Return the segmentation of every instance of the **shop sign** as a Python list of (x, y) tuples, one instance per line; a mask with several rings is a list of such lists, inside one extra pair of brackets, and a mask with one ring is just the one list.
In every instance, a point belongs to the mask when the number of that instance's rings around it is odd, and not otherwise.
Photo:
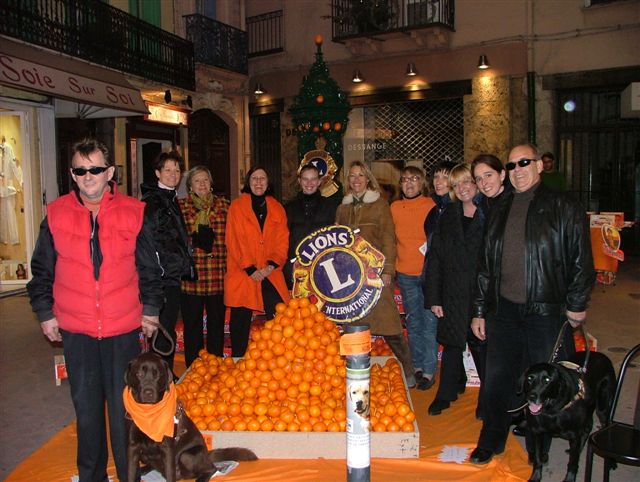
[(308, 297), (330, 319), (338, 323), (347, 323), (359, 320), (371, 311), (379, 299), (383, 286), (380, 276), (384, 267), (385, 256), (355, 231), (346, 226), (335, 225), (319, 229), (302, 240), (295, 249), (296, 257), (293, 269), (294, 277), (293, 296), (298, 297)]
[(55, 97), (68, 99), (85, 103), (147, 114), (147, 110), (141, 97), (139, 91), (129, 86), (114, 84), (57, 69), (52, 67), (40, 64), (2, 53), (0, 57), (0, 83), (16, 86)]
[(145, 116), (145, 120), (166, 123), (176, 125), (188, 125), (188, 112), (181, 109), (174, 108), (152, 103), (147, 103), (149, 114)]

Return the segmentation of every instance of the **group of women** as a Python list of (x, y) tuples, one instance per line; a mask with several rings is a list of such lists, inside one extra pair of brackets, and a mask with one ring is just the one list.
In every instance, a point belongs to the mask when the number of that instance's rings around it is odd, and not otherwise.
[(219, 356), (223, 356), (225, 308), (230, 306), (230, 330), (233, 356), (243, 356), (247, 348), (252, 312), (257, 309), (272, 317), (277, 303), (290, 299), (281, 268), (286, 261), (288, 237), (286, 218), (283, 207), (272, 197), (266, 172), (260, 168), (253, 168), (247, 174), (242, 193), (233, 203), (212, 193), (212, 174), (205, 166), (196, 166), (189, 170), (186, 177), (188, 195), (183, 199), (178, 199), (176, 190), (180, 182), (183, 161), (178, 152), (160, 154), (156, 161), (155, 170), (157, 183), (142, 184), (142, 200), (146, 203), (145, 220), (153, 227), (156, 253), (163, 272), (163, 284), (165, 303), (160, 315), (160, 324), (166, 329), (172, 341), (161, 334), (155, 346), (173, 368), (173, 355), (171, 344), (175, 345), (176, 337), (175, 327), (179, 311), (183, 314), (185, 361), (189, 367), (204, 346), (203, 333), (203, 319), (206, 312), (206, 351)]
[[(483, 235), (484, 222), (495, 200), (507, 189), (503, 164), (493, 155), (479, 155), (471, 164), (444, 162), (432, 169), (433, 195), (426, 196), (427, 179), (421, 169), (408, 165), (401, 173), (400, 184), (401, 198), (390, 205), (383, 198), (380, 186), (366, 164), (354, 161), (345, 173), (344, 197), (336, 213), (335, 222), (359, 230), (362, 236), (386, 256), (382, 273), (383, 289), (378, 305), (361, 322), (370, 324), (372, 334), (383, 336), (403, 367), (408, 386), (426, 390), (435, 383), (438, 343), (443, 345), (440, 386), (428, 413), (435, 415), (448, 408), (464, 389), (466, 381), (463, 359), (464, 345), (469, 344), (480, 378), (484, 376), (484, 345), (470, 332), (471, 304), (475, 281), (475, 266)], [(211, 173), (205, 166), (195, 166), (186, 175), (187, 197), (178, 201), (176, 189), (180, 181), (182, 159), (177, 152), (159, 155), (156, 167), (157, 185), (143, 185), (143, 200), (147, 203), (146, 214), (157, 232), (156, 248), (164, 273), (165, 304), (160, 320), (175, 342), (175, 324), (180, 308), (184, 323), (185, 358), (188, 367), (203, 346), (202, 322), (205, 309), (207, 317), (206, 350), (221, 357), (223, 353), (225, 307), (230, 307), (230, 331), (233, 356), (243, 356), (248, 344), (253, 311), (264, 311), (268, 319), (274, 315), (276, 303), (290, 299), (282, 268), (287, 263), (288, 231), (285, 209), (273, 196), (267, 173), (262, 167), (254, 167), (247, 173), (241, 195), (231, 203), (213, 194)], [(399, 315), (393, 297), (394, 277), (398, 282), (405, 306), (409, 343), (405, 340)], [(480, 395), (476, 415), (482, 417), (482, 399)]]
[[(445, 163), (436, 166), (433, 172), (435, 206), (425, 219), (425, 237), (428, 241), (426, 258), (423, 267), (423, 284), (424, 306), (437, 317), (437, 340), (443, 347), (441, 366), (440, 382), (436, 396), (429, 408), (429, 415), (437, 415), (448, 408), (465, 389), (467, 380), (463, 359), (465, 344), (469, 346), (480, 380), (484, 379), (485, 363), (485, 343), (474, 336), (470, 329), (472, 300), (476, 283), (476, 265), (483, 240), (485, 221), (498, 198), (511, 187), (505, 183), (505, 170), (499, 159), (492, 155), (483, 154), (476, 157), (471, 164), (463, 163), (456, 165)], [(476, 413), (477, 418), (483, 418), (484, 407), (481, 387)], [(411, 325), (407, 324), (411, 338)]]

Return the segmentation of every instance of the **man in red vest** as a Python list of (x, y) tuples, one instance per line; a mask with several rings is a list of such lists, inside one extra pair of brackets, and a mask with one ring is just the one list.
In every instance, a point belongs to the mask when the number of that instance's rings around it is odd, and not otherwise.
[(105, 145), (94, 139), (85, 139), (74, 145), (71, 172), (74, 183), (73, 192), (60, 197), (48, 206), (32, 258), (33, 279), (27, 285), (33, 310), (37, 314), (44, 335), (52, 342), (63, 342), (65, 359), (72, 399), (76, 413), (78, 438), (77, 461), (80, 482), (100, 482), (108, 480), (106, 470), (108, 458), (105, 413), (105, 401), (107, 407), (112, 451), (119, 480), (126, 480), (126, 436), (122, 395), (124, 387), (124, 375), (128, 362), (140, 352), (139, 335), (140, 328), (148, 337), (155, 331), (162, 302), (161, 268), (151, 244), (147, 227), (143, 222), (144, 203), (118, 193), (112, 180), (115, 169)]

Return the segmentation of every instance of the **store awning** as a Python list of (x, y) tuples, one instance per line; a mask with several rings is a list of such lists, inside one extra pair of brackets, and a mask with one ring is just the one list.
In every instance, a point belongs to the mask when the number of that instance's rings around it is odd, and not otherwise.
[[(148, 114), (148, 110), (138, 90), (131, 86), (121, 73), (24, 44), (13, 42), (2, 36), (0, 44), (0, 83), (71, 101), (76, 103), (102, 107), (117, 115), (135, 115)], [(97, 117), (106, 117), (102, 111), (102, 115), (93, 115)]]

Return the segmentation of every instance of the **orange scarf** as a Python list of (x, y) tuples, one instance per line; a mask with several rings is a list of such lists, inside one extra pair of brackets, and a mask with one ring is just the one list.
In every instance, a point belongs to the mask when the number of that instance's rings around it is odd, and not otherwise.
[(157, 442), (161, 442), (164, 436), (173, 438), (174, 434), (174, 417), (176, 413), (177, 403), (177, 397), (174, 383), (169, 383), (169, 391), (166, 391), (161, 401), (155, 404), (145, 404), (136, 402), (132, 396), (130, 387), (125, 387), (123, 394), (123, 398), (125, 409), (132, 418), (136, 426), (151, 439)]

